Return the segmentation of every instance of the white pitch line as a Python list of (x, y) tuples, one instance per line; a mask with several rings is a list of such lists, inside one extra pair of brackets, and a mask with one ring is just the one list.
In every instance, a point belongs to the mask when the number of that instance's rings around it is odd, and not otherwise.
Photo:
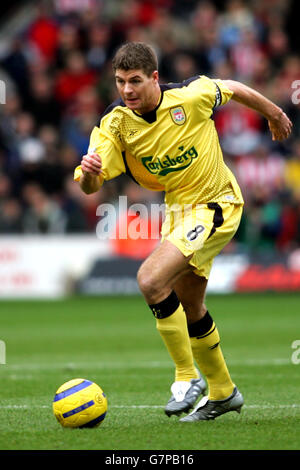
[[(1, 370), (6, 370), (16, 371), (20, 370), (24, 371), (56, 370), (60, 370), (65, 369), (71, 371), (77, 368), (92, 369), (120, 369), (124, 370), (124, 366), (127, 369), (141, 369), (164, 368), (169, 368), (173, 364), (170, 362), (163, 361), (133, 362), (130, 361), (126, 362), (92, 362), (87, 362), (62, 363), (50, 364), (33, 363), (21, 364), (10, 364), (8, 363), (2, 366)], [(261, 359), (256, 359), (234, 360), (227, 359), (228, 366), (267, 366), (288, 365), (292, 363), (290, 358), (281, 358)]]
[[(282, 405), (258, 405), (252, 404), (254, 405), (244, 405), (244, 408), (270, 409), (287, 408), (300, 408), (300, 404)], [(124, 405), (112, 405), (112, 408), (164, 408), (164, 406), (160, 405), (132, 405), (128, 406)]]
[[(249, 405), (244, 405), (244, 408), (255, 409), (275, 409), (296, 408), (300, 408), (300, 404), (273, 405), (267, 404), (263, 405), (255, 404)], [(110, 405), (109, 408), (128, 409), (160, 409), (165, 407), (162, 405)], [(49, 405), (0, 405), (0, 409), (30, 409), (34, 408), (41, 409), (48, 409), (52, 407)]]

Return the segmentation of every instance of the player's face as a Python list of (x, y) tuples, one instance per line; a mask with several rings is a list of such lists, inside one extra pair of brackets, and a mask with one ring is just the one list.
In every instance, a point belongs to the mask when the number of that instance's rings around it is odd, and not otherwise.
[(157, 106), (160, 94), (160, 89), (158, 83), (158, 72), (154, 71), (149, 77), (141, 70), (135, 70), (125, 71), (118, 68), (115, 75), (117, 89), (123, 101), (127, 107), (142, 114), (143, 114), (152, 110)]

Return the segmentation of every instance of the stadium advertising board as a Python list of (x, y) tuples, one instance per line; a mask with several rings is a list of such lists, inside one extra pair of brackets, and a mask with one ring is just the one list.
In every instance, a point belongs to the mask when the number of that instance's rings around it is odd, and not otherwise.
[(75, 277), (83, 275), (97, 256), (105, 257), (109, 252), (108, 247), (100, 241), (91, 236), (79, 236), (61, 237), (57, 236), (43, 237), (27, 237), (11, 236), (1, 238), (0, 245), (0, 298), (54, 298), (64, 296), (69, 292), (72, 281)]
[[(68, 295), (75, 291), (84, 295), (123, 295), (140, 294), (136, 279), (136, 273), (143, 260), (114, 254), (111, 246), (106, 240), (99, 240), (90, 235), (62, 237), (55, 236), (45, 237), (2, 237), (0, 245), (0, 298), (56, 298)], [(250, 257), (245, 254), (221, 254), (215, 258), (208, 286), (208, 293), (255, 292), (270, 291), (300, 291), (300, 250), (287, 256), (277, 257), (271, 256), (257, 257)]]

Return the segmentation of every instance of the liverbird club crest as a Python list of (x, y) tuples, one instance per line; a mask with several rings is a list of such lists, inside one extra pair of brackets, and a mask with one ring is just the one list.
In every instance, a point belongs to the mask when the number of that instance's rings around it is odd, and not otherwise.
[(172, 108), (170, 109), (170, 113), (173, 121), (175, 124), (180, 125), (184, 124), (186, 120), (186, 117), (185, 112), (182, 106), (177, 106), (179, 107)]

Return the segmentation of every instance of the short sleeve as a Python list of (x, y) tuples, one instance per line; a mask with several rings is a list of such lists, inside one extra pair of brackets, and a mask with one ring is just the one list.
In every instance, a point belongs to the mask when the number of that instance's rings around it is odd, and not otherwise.
[[(88, 149), (88, 153), (92, 153), (94, 152), (99, 154), (102, 160), (102, 173), (99, 177), (102, 181), (106, 180), (110, 180), (118, 176), (126, 171), (124, 161), (122, 155), (122, 150), (109, 133), (104, 128), (94, 127), (90, 137), (90, 140)], [(82, 174), (81, 166), (80, 165), (75, 168), (74, 175), (74, 180), (78, 182)]]
[(227, 103), (231, 98), (233, 94), (233, 91), (232, 91), (226, 86), (222, 80), (218, 79), (211, 80), (215, 83), (216, 87), (216, 94), (214, 108)]
[(233, 94), (233, 92), (226, 87), (222, 80), (216, 79), (211, 79), (205, 76), (200, 76), (199, 79), (191, 83), (189, 87), (193, 96), (193, 101), (196, 102), (199, 111), (204, 118), (210, 118), (213, 110), (217, 107), (226, 103), (227, 103)]

